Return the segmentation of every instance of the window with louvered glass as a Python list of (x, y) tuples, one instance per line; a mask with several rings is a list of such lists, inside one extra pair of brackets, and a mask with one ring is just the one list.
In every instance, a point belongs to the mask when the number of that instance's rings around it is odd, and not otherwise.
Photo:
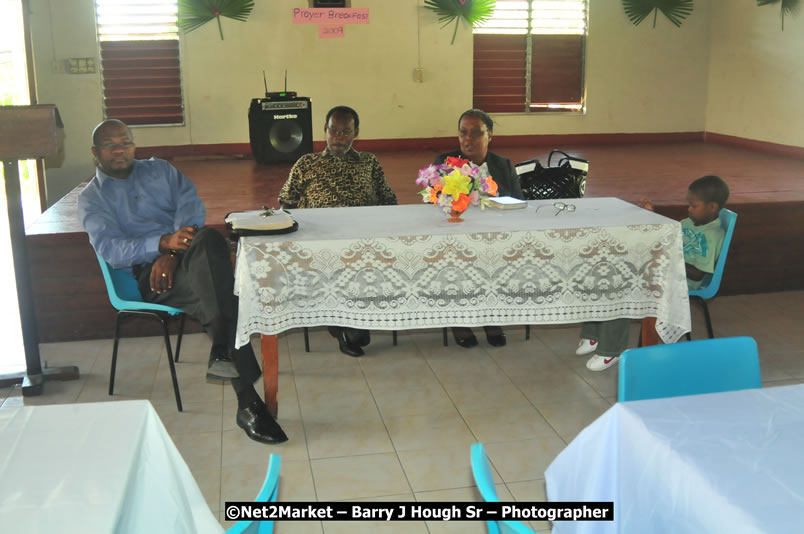
[(492, 18), (474, 30), (473, 106), (490, 112), (559, 111), (581, 111), (584, 106), (584, 53), (586, 30), (586, 0), (498, 0)]
[(159, 125), (184, 123), (176, 0), (95, 0), (103, 86), (104, 117), (119, 119), (130, 125)]

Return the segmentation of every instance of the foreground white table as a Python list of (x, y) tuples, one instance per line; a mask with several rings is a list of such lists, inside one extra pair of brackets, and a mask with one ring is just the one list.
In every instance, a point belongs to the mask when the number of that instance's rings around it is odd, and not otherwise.
[(211, 512), (190, 472), (150, 403), (144, 400), (0, 409), (0, 531), (10, 533), (93, 533), (222, 533), (223, 529)]
[(615, 501), (615, 522), (556, 522), (554, 534), (575, 533), (791, 533), (804, 531), (804, 384), (724, 393), (618, 403), (580, 433), (546, 470), (547, 495), (550, 501)]
[(556, 213), (552, 201), (531, 201), (526, 209), (502, 210), (472, 208), (464, 214), (465, 223), (450, 224), (442, 210), (430, 205), (414, 205), (291, 210), (300, 230), (291, 234), (242, 238), (239, 243), (235, 285), (239, 306), (236, 345), (246, 344), (252, 334), (263, 334), (263, 353), (267, 403), (274, 411), (276, 347), (265, 338), (292, 328), (330, 325), (385, 330), (459, 326), (561, 324), (608, 319), (657, 317), (657, 331), (665, 342), (672, 342), (691, 329), (680, 223), (615, 198), (585, 198), (571, 201), (576, 211)]

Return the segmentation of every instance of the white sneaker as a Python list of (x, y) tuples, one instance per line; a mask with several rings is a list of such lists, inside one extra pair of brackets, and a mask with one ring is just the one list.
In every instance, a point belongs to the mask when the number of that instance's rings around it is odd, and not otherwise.
[(619, 356), (607, 357), (606, 356), (594, 355), (587, 361), (586, 366), (589, 370), (594, 371), (602, 371), (617, 364), (620, 358)]
[(578, 346), (575, 353), (580, 356), (589, 354), (595, 352), (598, 342), (583, 338), (579, 342)]

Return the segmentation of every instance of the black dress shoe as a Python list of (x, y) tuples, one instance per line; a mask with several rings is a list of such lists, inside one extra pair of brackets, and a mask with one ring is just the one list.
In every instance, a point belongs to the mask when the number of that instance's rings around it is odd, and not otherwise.
[(360, 336), (357, 341), (360, 347), (364, 347), (369, 345), (371, 341), (371, 336), (369, 330), (359, 330)]
[(500, 327), (496, 326), (488, 326), (484, 327), (486, 334), (487, 340), (489, 344), (495, 347), (500, 347), (505, 346), (507, 342), (506, 337), (503, 331)]
[(458, 345), (465, 348), (470, 348), (476, 346), (478, 343), (477, 339), (469, 327), (453, 327), (452, 329), (455, 340)]
[(268, 411), (264, 403), (260, 400), (251, 402), (246, 408), (237, 410), (236, 421), (238, 426), (244, 429), (248, 437), (256, 441), (269, 444), (276, 444), (284, 442), (288, 440), (287, 436)]
[(357, 344), (350, 342), (345, 330), (345, 329), (337, 327), (328, 327), (329, 333), (338, 340), (340, 351), (343, 353), (353, 357), (359, 357), (365, 354), (361, 347)]

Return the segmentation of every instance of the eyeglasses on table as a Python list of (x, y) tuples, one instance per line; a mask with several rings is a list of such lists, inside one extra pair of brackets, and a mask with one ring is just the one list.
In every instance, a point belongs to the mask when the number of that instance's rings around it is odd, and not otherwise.
[[(574, 204), (570, 204), (562, 202), (554, 202), (551, 206), (557, 209), (555, 216), (559, 215), (560, 213), (565, 212), (571, 213), (576, 211), (576, 207)], [(550, 204), (543, 204), (538, 206), (535, 211), (538, 212), (538, 210), (545, 206), (547, 206)]]

